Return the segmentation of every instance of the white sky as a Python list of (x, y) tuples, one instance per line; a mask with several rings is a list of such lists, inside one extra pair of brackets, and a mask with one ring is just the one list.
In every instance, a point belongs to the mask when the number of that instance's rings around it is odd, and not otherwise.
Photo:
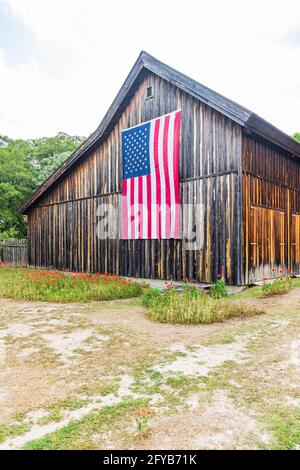
[(87, 136), (97, 127), (142, 49), (211, 88), (249, 108), (289, 134), (300, 130), (300, 0), (252, 0), (248, 2), (233, 0), (122, 0), (0, 0), (0, 134), (25, 138), (55, 135), (58, 131)]

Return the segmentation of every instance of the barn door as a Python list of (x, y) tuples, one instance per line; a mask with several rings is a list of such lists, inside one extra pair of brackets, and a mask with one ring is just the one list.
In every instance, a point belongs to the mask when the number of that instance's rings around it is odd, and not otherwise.
[(300, 267), (300, 215), (294, 214), (292, 214), (291, 225), (291, 267), (292, 273), (299, 273)]
[(251, 206), (250, 211), (249, 244), (249, 278), (251, 282), (259, 280), (273, 275), (273, 270), (276, 273), (280, 267), (285, 266), (285, 213), (280, 211), (255, 206)]
[(259, 208), (255, 207), (251, 207), (250, 212), (250, 225), (249, 232), (250, 246), (249, 250), (250, 256), (250, 270), (253, 271), (257, 270), (259, 266), (259, 244), (258, 223), (258, 219), (260, 214), (259, 212)]
[(273, 250), (272, 267), (274, 268), (279, 267), (285, 267), (285, 213), (278, 211), (270, 211), (274, 213), (273, 214), (273, 228), (272, 226), (273, 231), (274, 245)]

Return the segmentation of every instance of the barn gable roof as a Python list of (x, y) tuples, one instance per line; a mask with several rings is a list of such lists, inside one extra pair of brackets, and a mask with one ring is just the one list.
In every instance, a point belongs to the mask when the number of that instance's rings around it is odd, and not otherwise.
[(159, 76), (218, 111), (239, 124), (281, 147), (296, 156), (300, 158), (300, 144), (292, 138), (249, 110), (192, 79), (155, 58), (147, 53), (142, 51), (122, 86), (99, 126), (86, 140), (79, 148), (75, 150), (67, 160), (39, 187), (20, 209), (20, 213), (26, 213), (30, 207), (55, 183), (65, 174), (82, 158), (95, 148), (104, 139), (108, 136), (111, 130), (130, 100), (133, 94), (145, 76), (149, 71)]

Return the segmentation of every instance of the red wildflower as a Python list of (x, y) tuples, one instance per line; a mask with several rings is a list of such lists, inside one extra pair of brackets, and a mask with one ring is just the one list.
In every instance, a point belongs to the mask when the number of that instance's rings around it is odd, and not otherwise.
[(132, 414), (135, 416), (150, 416), (154, 414), (153, 410), (151, 408), (141, 407), (139, 409), (135, 410)]

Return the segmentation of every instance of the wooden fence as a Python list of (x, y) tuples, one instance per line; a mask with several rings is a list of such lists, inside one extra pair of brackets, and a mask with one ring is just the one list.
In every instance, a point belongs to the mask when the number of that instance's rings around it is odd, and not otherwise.
[(28, 262), (28, 258), (27, 239), (0, 239), (0, 262), (5, 262), (3, 263), (18, 265), (22, 266), (26, 266)]

